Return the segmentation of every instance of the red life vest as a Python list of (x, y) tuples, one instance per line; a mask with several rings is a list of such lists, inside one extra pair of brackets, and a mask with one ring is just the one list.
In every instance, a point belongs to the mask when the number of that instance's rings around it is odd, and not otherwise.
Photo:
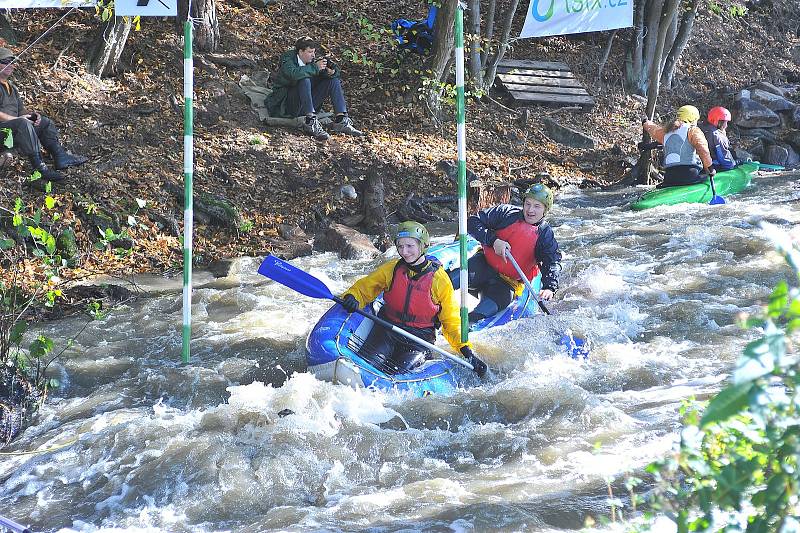
[(441, 265), (430, 260), (420, 274), (414, 278), (409, 277), (410, 268), (400, 259), (395, 267), (391, 284), (389, 289), (385, 291), (383, 296), (385, 304), (381, 310), (381, 314), (387, 319), (395, 323), (417, 328), (432, 328), (436, 326), (441, 306), (434, 303), (431, 296), (431, 292), (434, 275)]
[[(521, 219), (496, 232), (497, 238), (508, 242), (511, 247), (511, 252), (522, 270), (530, 280), (540, 272), (535, 255), (535, 248), (538, 237), (538, 228)], [(519, 276), (511, 262), (505, 260), (495, 252), (492, 246), (482, 245), (483, 251), (488, 264), (501, 274), (515, 280), (520, 280)]]

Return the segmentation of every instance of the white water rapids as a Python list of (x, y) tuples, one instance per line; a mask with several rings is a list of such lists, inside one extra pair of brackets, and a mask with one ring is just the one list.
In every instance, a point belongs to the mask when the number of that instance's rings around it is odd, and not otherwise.
[[(494, 370), (491, 379), (447, 397), (413, 398), (322, 383), (304, 371), (304, 336), (331, 303), (307, 298), (256, 275), (257, 259), (245, 261), (242, 273), (194, 291), (192, 363), (180, 364), (181, 296), (176, 290), (143, 298), (90, 325), (54, 372), (63, 387), (51, 393), (36, 422), (2, 452), (41, 451), (45, 453), (0, 456), (0, 514), (39, 531), (89, 532), (413, 531), (562, 531), (582, 528), (587, 517), (610, 517), (609, 488), (625, 503), (624, 479), (669, 450), (678, 432), (680, 402), (693, 397), (702, 399), (719, 390), (743, 346), (758, 333), (741, 330), (735, 323), (738, 313), (757, 311), (775, 284), (791, 273), (763, 237), (760, 220), (788, 228), (800, 222), (799, 193), (791, 179), (761, 175), (748, 190), (720, 206), (690, 204), (633, 212), (625, 206), (638, 191), (560, 191), (551, 220), (565, 257), (560, 290), (551, 306), (554, 315), (524, 320), (471, 337), (478, 351)], [(340, 260), (330, 253), (292, 261), (339, 292), (378, 263)], [(557, 341), (566, 328), (590, 340), (591, 359), (579, 362), (565, 357)], [(57, 339), (80, 327), (80, 320), (68, 319), (46, 326)]]

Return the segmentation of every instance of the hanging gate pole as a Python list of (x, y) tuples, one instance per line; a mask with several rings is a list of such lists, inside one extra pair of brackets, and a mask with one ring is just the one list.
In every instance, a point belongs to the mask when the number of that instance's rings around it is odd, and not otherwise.
[(461, 303), (461, 342), (467, 342), (469, 330), (467, 302), (468, 294), (467, 245), (467, 206), (466, 163), (465, 112), (464, 71), (463, 18), (463, 4), (459, 1), (456, 11), (455, 26), (455, 55), (456, 77), (457, 129), (458, 192), (459, 230), (460, 270), (459, 274)]
[(184, 25), (184, 151), (184, 167), (185, 187), (184, 198), (183, 281), (183, 314), (182, 337), (182, 359), (184, 363), (188, 363), (190, 358), (191, 325), (192, 260), (193, 214), (193, 69), (192, 26), (190, 10)]

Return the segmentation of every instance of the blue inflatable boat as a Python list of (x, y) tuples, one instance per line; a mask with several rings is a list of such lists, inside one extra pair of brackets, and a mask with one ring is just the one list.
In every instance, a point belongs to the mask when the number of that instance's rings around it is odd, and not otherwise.
[[(457, 370), (458, 365), (446, 359), (430, 359), (406, 374), (389, 375), (372, 365), (362, 357), (363, 344), (374, 324), (371, 320), (357, 314), (348, 314), (339, 304), (335, 304), (320, 319), (309, 334), (306, 345), (308, 369), (319, 379), (352, 386), (392, 390), (409, 391), (418, 396), (433, 394), (448, 394), (456, 389), (468, 370), (462, 368)], [(472, 325), (471, 331), (477, 331), (501, 325), (517, 319), (534, 316), (539, 310), (535, 300), (526, 288), (507, 308)], [(457, 242), (431, 246), (426, 255), (436, 257), (448, 271), (459, 266), (459, 246)], [(476, 240), (468, 238), (468, 256), (475, 254), (481, 247)], [(540, 279), (537, 275), (532, 284), (535, 291), (540, 289)], [(371, 312), (376, 312), (382, 301), (379, 297), (373, 305)]]

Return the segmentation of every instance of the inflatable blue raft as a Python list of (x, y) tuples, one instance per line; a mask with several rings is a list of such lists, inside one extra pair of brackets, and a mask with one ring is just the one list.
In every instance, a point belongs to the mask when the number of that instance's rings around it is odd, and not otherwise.
[[(339, 304), (335, 304), (320, 319), (309, 334), (306, 345), (308, 368), (317, 378), (335, 383), (389, 390), (409, 391), (418, 396), (450, 393), (458, 387), (466, 369), (455, 370), (459, 365), (445, 359), (430, 359), (406, 374), (390, 375), (372, 365), (362, 357), (364, 341), (373, 327), (372, 321), (358, 314), (348, 314)], [(534, 316), (538, 311), (536, 301), (526, 288), (507, 308), (474, 324), (470, 331), (477, 331), (504, 324), (517, 319)], [(431, 246), (426, 255), (437, 257), (447, 271), (457, 268), (459, 263), (459, 242)], [(468, 238), (468, 256), (475, 254), (481, 247), (476, 240)], [(540, 289), (540, 279), (537, 275), (532, 284), (535, 291)], [(380, 298), (373, 304), (375, 313), (382, 302)]]

